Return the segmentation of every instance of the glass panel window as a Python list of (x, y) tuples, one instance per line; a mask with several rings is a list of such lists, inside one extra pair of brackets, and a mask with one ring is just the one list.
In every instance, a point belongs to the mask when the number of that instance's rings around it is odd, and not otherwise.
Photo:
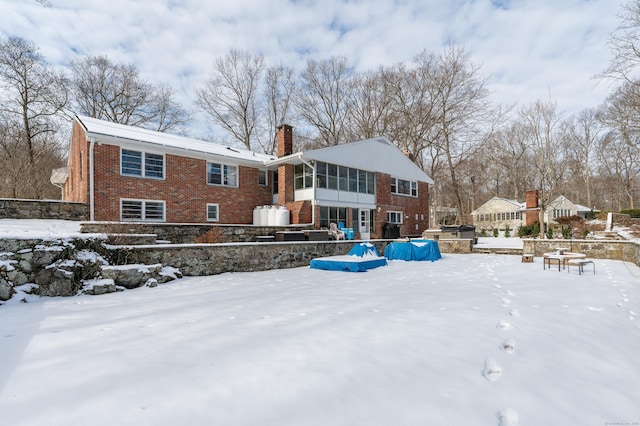
[(366, 193), (367, 184), (366, 181), (366, 172), (362, 170), (358, 170), (358, 192), (362, 193)]
[(122, 149), (121, 152), (121, 174), (123, 175), (162, 179), (164, 178), (164, 156), (159, 154), (142, 153), (137, 151)]
[(162, 155), (145, 153), (145, 177), (157, 178), (161, 179), (164, 178), (164, 158)]
[(338, 188), (338, 166), (333, 164), (328, 164), (327, 173), (327, 188), (330, 189), (337, 190)]
[(329, 228), (329, 224), (333, 221), (337, 225), (341, 222), (345, 224), (347, 223), (347, 208), (320, 206), (320, 226), (325, 228)]
[(403, 214), (402, 212), (394, 211), (390, 211), (388, 212), (387, 213), (387, 221), (388, 223), (397, 224), (402, 224)]
[(237, 167), (233, 166), (225, 165), (217, 163), (208, 163), (207, 172), (207, 183), (213, 185), (217, 185), (230, 186), (234, 187), (238, 186)]
[(317, 186), (319, 188), (326, 188), (327, 186), (327, 164), (323, 162), (318, 162), (316, 166)]
[(123, 221), (151, 221), (160, 222), (165, 220), (165, 201), (135, 200), (121, 199), (121, 217)]
[(366, 193), (369, 194), (375, 194), (375, 173), (373, 172), (367, 172), (367, 189)]
[(217, 204), (207, 204), (207, 221), (219, 221), (219, 205)]
[(349, 191), (349, 168), (343, 166), (339, 166), (338, 170), (339, 188), (340, 191)]
[(121, 154), (121, 173), (124, 175), (138, 176), (142, 176), (142, 153), (134, 151), (126, 150), (122, 149)]
[(305, 164), (297, 164), (294, 168), (294, 187), (297, 191), (299, 189), (311, 188), (313, 184), (313, 169)]
[(268, 172), (265, 170), (259, 170), (258, 173), (258, 184), (261, 186), (267, 186), (268, 184)]
[(358, 170), (353, 168), (349, 168), (349, 192), (357, 192), (358, 190)]
[(229, 186), (233, 186), (233, 187), (237, 186), (237, 167), (233, 166), (229, 166), (225, 165), (224, 168), (224, 185)]
[(407, 195), (417, 197), (417, 181), (409, 181), (397, 178), (391, 178), (391, 192), (396, 194)]

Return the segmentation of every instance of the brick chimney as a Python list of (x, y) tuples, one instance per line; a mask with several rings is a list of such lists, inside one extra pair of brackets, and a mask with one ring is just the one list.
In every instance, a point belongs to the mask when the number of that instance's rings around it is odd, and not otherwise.
[(539, 195), (538, 190), (531, 190), (526, 192), (525, 198), (526, 218), (525, 225), (529, 226), (533, 225), (535, 221), (537, 221), (539, 217), (538, 211), (539, 205), (539, 201), (538, 199)]
[(277, 151), (278, 157), (281, 157), (292, 154), (293, 148), (293, 137), (292, 126), (285, 124), (281, 124), (277, 129)]
[[(294, 166), (290, 164), (281, 164), (278, 168), (278, 205), (285, 206), (289, 203), (293, 202), (295, 198), (294, 189)], [(288, 155), (292, 154), (293, 146), (293, 127), (282, 123), (277, 129), (277, 152), (279, 158)]]

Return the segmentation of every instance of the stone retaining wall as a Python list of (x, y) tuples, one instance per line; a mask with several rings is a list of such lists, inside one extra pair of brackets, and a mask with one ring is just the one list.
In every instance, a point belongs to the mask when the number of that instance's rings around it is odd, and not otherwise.
[(539, 257), (548, 252), (553, 252), (559, 247), (564, 247), (568, 248), (573, 252), (577, 252), (586, 254), (588, 258), (620, 260), (631, 262), (640, 266), (640, 245), (632, 241), (612, 240), (573, 240), (557, 239), (551, 240), (523, 239), (523, 253), (529, 253)]
[(13, 199), (4, 199), (0, 198), (0, 218), (23, 219), (49, 219), (72, 220), (79, 221), (88, 219), (88, 212), (87, 205), (83, 203), (69, 202), (53, 200), (35, 200)]
[[(192, 276), (212, 275), (227, 272), (237, 272), (260, 271), (308, 266), (311, 260), (315, 258), (348, 254), (354, 244), (353, 242), (335, 241), (315, 242), (292, 242), (282, 243), (278, 242), (264, 243), (232, 244), (202, 244), (135, 246), (128, 247), (119, 257), (126, 258), (126, 263), (140, 263), (149, 264), (160, 263), (178, 268), (183, 275)], [(384, 251), (387, 241), (374, 242), (381, 255)]]
[(124, 234), (155, 234), (160, 241), (166, 241), (172, 244), (193, 244), (200, 238), (202, 242), (211, 243), (221, 243), (250, 242), (255, 241), (257, 236), (274, 236), (277, 231), (287, 231), (312, 229), (310, 225), (281, 227), (265, 226), (209, 224), (182, 224), (160, 223), (134, 223), (112, 222), (86, 222), (80, 224), (81, 233)]

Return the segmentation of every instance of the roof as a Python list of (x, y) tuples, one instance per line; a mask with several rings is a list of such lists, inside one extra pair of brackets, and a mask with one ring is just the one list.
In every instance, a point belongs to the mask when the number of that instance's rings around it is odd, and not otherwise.
[(419, 181), (434, 184), (433, 180), (398, 148), (385, 137), (377, 137), (344, 144), (296, 153), (267, 162), (267, 166), (285, 163), (290, 164), (297, 164), (307, 161), (318, 161), (371, 171), (376, 171), (388, 174), (395, 177), (413, 181)]
[(76, 115), (76, 119), (85, 129), (88, 138), (92, 137), (110, 143), (142, 143), (154, 145), (165, 150), (170, 150), (177, 155), (191, 156), (195, 153), (208, 156), (226, 157), (244, 163), (263, 163), (275, 157), (246, 150), (191, 138), (115, 123), (84, 116)]
[(498, 201), (504, 202), (511, 205), (517, 209), (519, 210), (524, 209), (526, 207), (525, 203), (520, 202), (516, 200), (508, 199), (500, 197), (495, 196), (492, 198), (484, 203), (472, 212), (471, 214), (478, 214), (478, 211), (482, 209), (491, 203), (492, 204)]

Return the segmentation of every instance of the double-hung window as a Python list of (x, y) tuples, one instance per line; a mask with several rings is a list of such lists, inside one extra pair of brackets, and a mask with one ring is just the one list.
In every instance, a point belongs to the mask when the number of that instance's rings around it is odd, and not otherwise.
[(219, 221), (219, 204), (207, 204), (207, 221)]
[(238, 186), (238, 172), (236, 166), (227, 165), (219, 163), (207, 163), (207, 184), (216, 185), (236, 187)]
[(161, 222), (165, 221), (165, 202), (157, 200), (145, 200), (121, 199), (121, 217), (122, 221), (146, 221)]
[(391, 180), (391, 192), (395, 194), (406, 195), (416, 197), (418, 196), (417, 181), (410, 181), (392, 177)]
[(387, 212), (387, 221), (388, 223), (397, 224), (402, 224), (403, 222), (403, 214), (402, 212), (394, 211), (391, 211)]
[(163, 155), (123, 149), (121, 151), (121, 175), (144, 177), (146, 178), (163, 179), (164, 177), (165, 161)]

